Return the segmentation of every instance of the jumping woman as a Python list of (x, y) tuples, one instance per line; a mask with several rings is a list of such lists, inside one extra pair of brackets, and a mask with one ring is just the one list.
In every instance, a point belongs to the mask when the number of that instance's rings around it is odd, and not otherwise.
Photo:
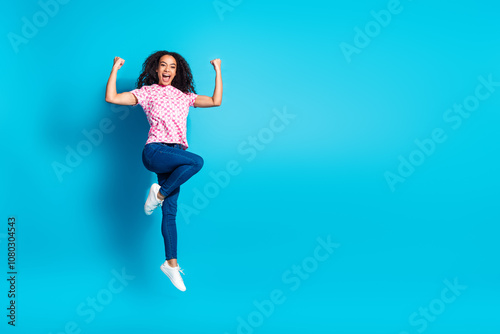
[(146, 215), (150, 215), (158, 206), (162, 207), (162, 222), (161, 229), (164, 240), (166, 261), (159, 267), (167, 275), (176, 288), (182, 291), (186, 290), (183, 280), (179, 272), (183, 273), (177, 262), (177, 235), (176, 224), (177, 202), (180, 190), (180, 185), (184, 183), (199, 171), (202, 167), (204, 162), (201, 156), (187, 151), (188, 145), (186, 135), (186, 122), (190, 106), (206, 108), (220, 106), (222, 101), (222, 80), (221, 76), (220, 59), (210, 61), (216, 73), (214, 96), (197, 95), (194, 86), (193, 78), (189, 65), (183, 57), (175, 52), (157, 51), (149, 56), (143, 64), (142, 72), (136, 83), (136, 89), (118, 94), (116, 90), (116, 82), (117, 72), (125, 62), (121, 57), (115, 57), (111, 73), (107, 83), (105, 100), (109, 103), (121, 105), (141, 105), (147, 117), (150, 127), (147, 140), (142, 153), (142, 160), (146, 169), (157, 174), (158, 183), (154, 183), (151, 187), (144, 208)]

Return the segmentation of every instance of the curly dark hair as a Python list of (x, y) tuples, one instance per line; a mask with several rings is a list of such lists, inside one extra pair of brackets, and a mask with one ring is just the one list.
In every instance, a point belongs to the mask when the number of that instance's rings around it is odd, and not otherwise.
[(178, 53), (165, 51), (157, 51), (153, 53), (147, 58), (143, 64), (142, 71), (137, 81), (136, 86), (138, 89), (145, 85), (157, 84), (159, 81), (158, 75), (156, 71), (160, 60), (162, 56), (167, 55), (173, 56), (177, 63), (176, 74), (171, 84), (174, 87), (187, 94), (191, 92), (196, 94), (194, 82), (190, 67), (186, 60), (180, 55)]

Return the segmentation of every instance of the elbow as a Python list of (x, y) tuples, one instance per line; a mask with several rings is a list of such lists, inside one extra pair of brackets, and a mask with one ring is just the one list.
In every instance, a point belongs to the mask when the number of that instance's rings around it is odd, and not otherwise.
[(105, 99), (105, 101), (109, 103), (113, 103), (113, 98), (106, 96)]
[(217, 107), (221, 105), (222, 99), (220, 98), (212, 97), (211, 100), (211, 107)]

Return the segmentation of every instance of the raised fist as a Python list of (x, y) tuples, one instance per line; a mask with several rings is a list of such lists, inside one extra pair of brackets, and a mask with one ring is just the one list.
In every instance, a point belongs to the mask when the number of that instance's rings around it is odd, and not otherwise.
[(222, 61), (218, 58), (216, 59), (210, 61), (210, 62), (214, 67), (214, 69), (220, 68), (221, 62)]
[(115, 57), (114, 60), (114, 62), (113, 67), (117, 69), (118, 71), (121, 68), (125, 61), (125, 60), (119, 57)]

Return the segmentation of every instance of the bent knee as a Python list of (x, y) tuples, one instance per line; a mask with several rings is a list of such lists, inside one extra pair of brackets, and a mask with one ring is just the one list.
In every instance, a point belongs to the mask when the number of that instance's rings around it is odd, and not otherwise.
[(200, 156), (196, 156), (193, 160), (193, 166), (199, 171), (203, 167), (204, 163), (204, 161), (202, 157)]

